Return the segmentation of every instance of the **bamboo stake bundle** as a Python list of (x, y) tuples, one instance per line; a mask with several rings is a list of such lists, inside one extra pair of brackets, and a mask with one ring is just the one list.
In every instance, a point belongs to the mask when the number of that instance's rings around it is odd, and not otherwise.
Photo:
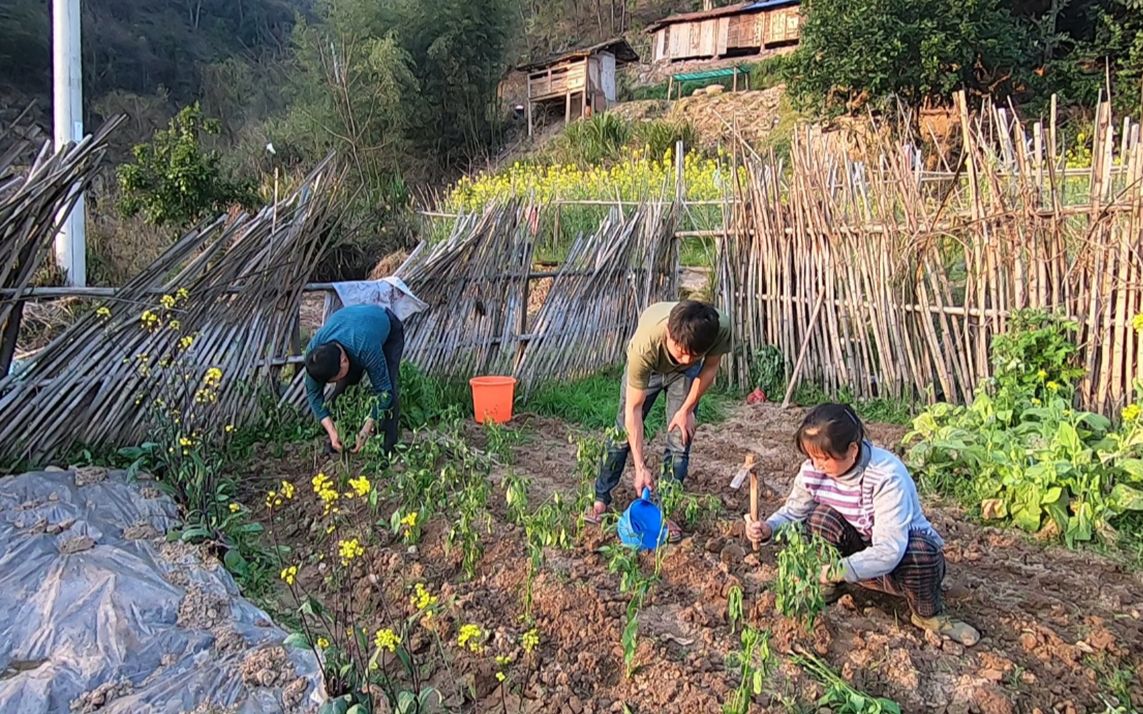
[[(88, 189), (106, 152), (107, 136), (126, 118), (121, 116), (107, 122), (94, 134), (77, 143), (70, 143), (54, 153), (49, 153), (50, 144), (44, 145), (29, 168), (19, 172), (13, 163), (20, 147), (16, 145), (0, 159), (0, 288), (20, 290), (26, 288), (39, 268), (58, 229), (60, 219), (72, 209), (81, 192)], [(16, 345), (23, 302), (17, 299), (0, 300), (0, 378), (7, 376)]]
[[(265, 208), (254, 214), (211, 220), (191, 231), (96, 310), (81, 317), (38, 354), (26, 373), (0, 381), (0, 450), (6, 458), (47, 461), (77, 441), (93, 445), (139, 443), (156, 427), (151, 408), (158, 403), (200, 426), (220, 427), (219, 421), (241, 424), (257, 415), (258, 402), (250, 397), (259, 384), (277, 385), (277, 368), (271, 365), (272, 356), (287, 352), (304, 286), (316, 262), (330, 247), (337, 214), (338, 178), (327, 170), (327, 159), (282, 206)], [(210, 398), (194, 398), (205, 382), (214, 382)], [(156, 301), (155, 292), (167, 292), (165, 299)]]

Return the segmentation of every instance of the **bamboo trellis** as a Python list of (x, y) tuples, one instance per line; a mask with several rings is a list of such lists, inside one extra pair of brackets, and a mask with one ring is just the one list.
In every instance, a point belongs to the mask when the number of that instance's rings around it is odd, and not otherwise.
[[(126, 444), (143, 442), (155, 425), (152, 406), (159, 403), (193, 411), (197, 425), (242, 424), (255, 417), (260, 404), (254, 397), (260, 383), (276, 387), (279, 368), (272, 357), (289, 353), (295, 339), (302, 289), (315, 266), (331, 244), (337, 211), (338, 181), (325, 161), (289, 200), (251, 215), (243, 213), (206, 222), (180, 239), (154, 263), (95, 309), (77, 320), (38, 354), (27, 370), (0, 381), (0, 457), (45, 462), (74, 444)], [(147, 329), (143, 311), (161, 312), (159, 294), (177, 295), (180, 288), (186, 292), (155, 329)], [(210, 369), (221, 370), (220, 382), (212, 398), (201, 403), (193, 398)]]
[[(748, 177), (728, 205), (719, 264), (720, 300), (733, 316), (738, 344), (732, 377), (743, 385), (749, 380), (750, 356), (765, 345), (778, 345), (789, 364), (795, 361), (808, 331), (804, 374), (830, 390), (848, 389), (856, 397), (887, 396), (965, 401), (992, 371), (988, 353), (991, 337), (1004, 330), (1008, 316), (1017, 308), (1044, 308), (1069, 315), (1081, 325), (1079, 339), (1087, 374), (1080, 388), (1083, 406), (1107, 413), (1123, 405), (1131, 394), (1133, 380), (1143, 378), (1143, 337), (1132, 328), (1132, 317), (1143, 310), (1143, 255), (1143, 157), (1138, 124), (1126, 120), (1117, 138), (1107, 103), (1098, 107), (1091, 167), (1080, 183), (1087, 201), (1076, 206), (1073, 169), (1065, 182), (1056, 146), (1054, 117), (1047, 132), (1040, 123), (1028, 127), (991, 105), (973, 119), (960, 96), (961, 165), (939, 192), (919, 181), (913, 152), (881, 131), (860, 138), (859, 155), (879, 158), (872, 167), (855, 161), (841, 148), (803, 130), (792, 143), (792, 173), (782, 182), (770, 162), (743, 156)], [(811, 320), (812, 307), (820, 296), (824, 305), (817, 320)]]

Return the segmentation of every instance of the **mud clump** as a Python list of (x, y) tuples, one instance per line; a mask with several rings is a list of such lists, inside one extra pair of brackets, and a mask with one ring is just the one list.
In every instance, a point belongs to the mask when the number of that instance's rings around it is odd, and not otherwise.
[(101, 710), (115, 699), (130, 694), (132, 690), (132, 684), (124, 678), (116, 681), (103, 684), (90, 691), (84, 693), (70, 703), (70, 711), (80, 714), (88, 714)]
[(96, 543), (94, 539), (88, 536), (79, 536), (71, 538), (64, 539), (59, 542), (59, 551), (65, 555), (70, 555), (89, 550), (94, 547)]
[(192, 585), (187, 591), (180, 605), (176, 622), (178, 626), (188, 629), (195, 629), (208, 630), (216, 626), (225, 618), (229, 618), (229, 605), (226, 598), (220, 594), (208, 592)]
[(80, 488), (105, 481), (108, 475), (108, 469), (101, 467), (90, 466), (75, 469), (74, 474), (74, 481), (76, 486)]

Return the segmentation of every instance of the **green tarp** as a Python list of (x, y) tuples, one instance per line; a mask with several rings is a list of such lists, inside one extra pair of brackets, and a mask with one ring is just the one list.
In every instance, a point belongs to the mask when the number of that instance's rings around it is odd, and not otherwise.
[(672, 75), (673, 79), (678, 82), (697, 81), (727, 77), (732, 77), (737, 73), (741, 75), (748, 74), (748, 70), (738, 67), (729, 67), (731, 68), (714, 69), (700, 72), (684, 73)]

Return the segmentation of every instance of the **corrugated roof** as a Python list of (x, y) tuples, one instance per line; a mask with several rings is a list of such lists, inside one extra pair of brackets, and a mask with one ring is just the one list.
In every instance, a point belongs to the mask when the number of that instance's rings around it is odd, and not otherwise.
[(710, 19), (744, 12), (751, 3), (742, 2), (736, 4), (713, 8), (709, 10), (684, 13), (669, 16), (653, 23), (646, 28), (646, 32), (652, 32), (666, 25)]
[(652, 23), (646, 28), (645, 32), (650, 33), (669, 25), (706, 20), (726, 16), (759, 11), (789, 5), (800, 4), (800, 0), (761, 0), (754, 2), (744, 2), (715, 8), (708, 10), (672, 15)]
[(587, 47), (576, 49), (554, 54), (542, 60), (518, 67), (520, 71), (530, 71), (568, 60), (589, 56), (598, 52), (607, 51), (615, 55), (617, 65), (639, 61), (639, 56), (625, 39), (617, 38)]

